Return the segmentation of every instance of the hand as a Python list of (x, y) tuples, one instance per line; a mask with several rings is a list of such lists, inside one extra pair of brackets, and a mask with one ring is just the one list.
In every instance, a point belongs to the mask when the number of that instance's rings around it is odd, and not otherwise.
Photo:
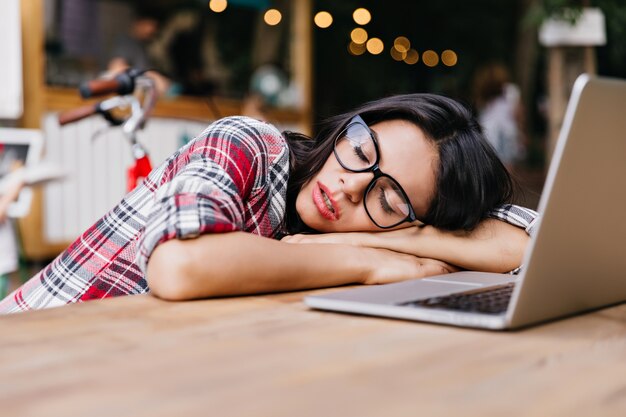
[[(422, 278), (459, 271), (457, 267), (439, 260), (419, 257), (412, 254), (403, 253), (401, 249), (395, 252), (392, 248), (385, 248), (384, 245), (392, 246), (393, 239), (402, 236), (409, 237), (421, 232), (419, 228), (412, 227), (398, 230), (370, 233), (362, 232), (312, 234), (301, 234), (286, 236), (280, 241), (289, 243), (302, 244), (346, 244), (352, 246), (360, 246), (355, 250), (359, 255), (359, 263), (365, 267), (366, 271), (362, 284), (383, 284), (412, 279)], [(383, 239), (387, 237), (391, 239)]]
[(424, 278), (431, 276), (445, 274), (461, 270), (454, 266), (438, 260), (418, 257), (385, 249), (376, 249), (366, 248), (364, 254), (364, 260), (370, 267), (363, 284), (384, 284), (413, 279)]

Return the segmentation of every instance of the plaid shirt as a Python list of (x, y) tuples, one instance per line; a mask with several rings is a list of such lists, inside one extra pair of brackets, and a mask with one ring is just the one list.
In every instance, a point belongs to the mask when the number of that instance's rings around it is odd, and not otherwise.
[(148, 291), (145, 273), (148, 258), (158, 244), (170, 239), (192, 238), (205, 233), (217, 233), (242, 230), (271, 238), (276, 234), (284, 217), (289, 163), (289, 155), (287, 145), (281, 133), (272, 125), (245, 117), (229, 117), (213, 123), (200, 135), (169, 158), (151, 173), (141, 185), (124, 197), (122, 201), (86, 231), (50, 264), (0, 303), (0, 313), (14, 312), (58, 306), (70, 303), (123, 295), (140, 294)]
[[(213, 123), (199, 136), (174, 154), (150, 174), (148, 178), (109, 212), (85, 232), (50, 264), (0, 303), (0, 314), (59, 306), (70, 303), (123, 295), (141, 294), (149, 291), (145, 277), (148, 258), (157, 245), (167, 240), (193, 238), (205, 233), (219, 233), (241, 230), (267, 237), (277, 236), (285, 213), (289, 162), (289, 154), (286, 142), (279, 131), (271, 125), (245, 117), (229, 117)], [(524, 228), (531, 234), (537, 217), (534, 211), (511, 205), (507, 205), (493, 211), (490, 216)]]

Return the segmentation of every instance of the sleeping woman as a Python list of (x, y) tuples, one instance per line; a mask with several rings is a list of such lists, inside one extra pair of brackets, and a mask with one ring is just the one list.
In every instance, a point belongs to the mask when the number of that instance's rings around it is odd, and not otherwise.
[(485, 139), (478, 123), (467, 108), (450, 98), (428, 94), (412, 94), (383, 98), (327, 120), (314, 140), (293, 132), (280, 132), (272, 125), (245, 117), (228, 117), (215, 122), (191, 142), (177, 151), (51, 263), (0, 303), (0, 313), (46, 308), (108, 297), (148, 293), (166, 300), (182, 300), (307, 289), (352, 284), (383, 284), (461, 270), (515, 272), (519, 267), (537, 216), (534, 211), (510, 204), (514, 195), (511, 177)]

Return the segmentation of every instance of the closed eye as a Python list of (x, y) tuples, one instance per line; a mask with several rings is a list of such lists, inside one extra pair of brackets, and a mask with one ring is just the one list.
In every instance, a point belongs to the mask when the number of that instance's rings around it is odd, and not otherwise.
[(363, 150), (361, 146), (353, 146), (353, 150), (355, 155), (362, 161), (366, 163), (367, 163), (371, 162), (369, 160), (363, 151)]
[(378, 187), (379, 189), (379, 196), (378, 198), (381, 206), (384, 211), (388, 214), (393, 214), (394, 212), (393, 208), (391, 206), (387, 200), (385, 193), (385, 191), (383, 187)]

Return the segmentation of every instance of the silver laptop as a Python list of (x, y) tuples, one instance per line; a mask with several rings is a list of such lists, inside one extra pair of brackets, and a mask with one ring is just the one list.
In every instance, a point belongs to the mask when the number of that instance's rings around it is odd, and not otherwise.
[(525, 254), (522, 272), (518, 276), (477, 272), (463, 272), (378, 286), (367, 286), (326, 294), (306, 297), (304, 301), (308, 306), (319, 309), (479, 328), (498, 329), (517, 328), (626, 301), (626, 81), (581, 75), (575, 83), (539, 205), (541, 220)]

